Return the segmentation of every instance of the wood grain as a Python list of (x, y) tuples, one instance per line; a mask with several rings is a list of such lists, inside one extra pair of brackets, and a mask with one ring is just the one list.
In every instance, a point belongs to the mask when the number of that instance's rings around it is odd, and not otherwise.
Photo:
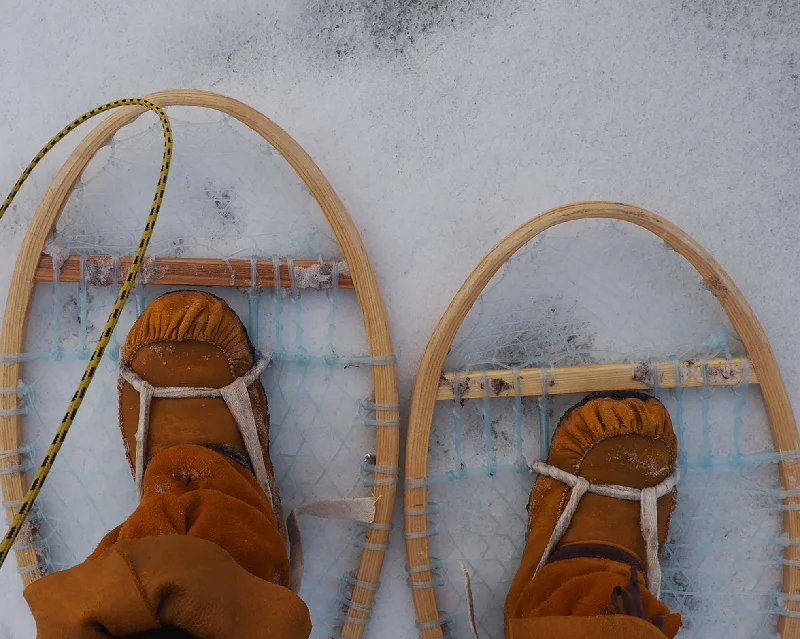
[[(145, 283), (162, 285), (249, 287), (253, 284), (251, 259), (169, 258), (146, 258), (137, 281), (142, 281), (144, 274), (153, 274)], [(87, 255), (85, 269), (89, 273), (88, 282), (94, 285), (110, 285), (113, 279), (113, 261), (111, 257), (98, 255)], [(60, 269), (58, 278), (60, 282), (81, 282), (81, 256), (73, 255), (66, 259)], [(272, 288), (275, 284), (275, 269), (272, 260), (256, 260), (256, 287)], [(52, 258), (48, 255), (41, 255), (34, 276), (35, 282), (52, 282), (54, 278)], [(288, 262), (280, 262), (279, 267), (280, 287), (292, 288)], [(121, 257), (118, 261), (118, 282), (123, 279), (132, 261), (131, 257)], [(353, 281), (349, 274), (338, 275), (338, 289), (354, 289)], [(297, 268), (310, 268), (320, 263), (315, 260), (293, 260), (293, 266)], [(323, 262), (332, 273), (333, 262)], [(322, 285), (322, 289), (331, 287)]]
[[(248, 105), (220, 94), (194, 90), (171, 90), (144, 96), (161, 107), (178, 106), (201, 107), (226, 113), (253, 130), (281, 154), (305, 184), (325, 215), (349, 267), (354, 287), (361, 306), (371, 357), (392, 360), (393, 352), (387, 315), (374, 271), (358, 231), (342, 202), (313, 160), (291, 136), (268, 118)], [(81, 141), (58, 172), (43, 198), (29, 226), (17, 259), (6, 304), (0, 343), (0, 354), (13, 355), (23, 351), (26, 326), (36, 270), (46, 241), (57, 221), (74, 186), (92, 157), (121, 128), (145, 112), (144, 107), (132, 106), (119, 109), (104, 120)], [(375, 594), (384, 558), (384, 549), (389, 540), (396, 488), (392, 474), (377, 473), (373, 492), (377, 499), (376, 528), (369, 528), (356, 575), (357, 580), (367, 586), (356, 585), (351, 596), (355, 606), (349, 607), (341, 633), (346, 639), (359, 639), (363, 634)], [(372, 366), (375, 402), (383, 408), (377, 411), (376, 419), (385, 422), (399, 421), (395, 364)], [(393, 468), (397, 466), (399, 453), (399, 427), (377, 428), (376, 466)], [(22, 443), (21, 421), (17, 415), (0, 419), (0, 451), (16, 450)], [(18, 473), (0, 475), (5, 501), (21, 499), (26, 488), (24, 476)], [(20, 379), (20, 365), (16, 363), (0, 364), (0, 387), (15, 388)], [(16, 551), (17, 561), (22, 568), (37, 565), (36, 553), (31, 550)], [(14, 394), (0, 395), (0, 408), (8, 410), (17, 408), (17, 398)], [(37, 569), (21, 575), (26, 585), (42, 575)], [(12, 456), (1, 462), (5, 466), (13, 465), (16, 459)], [(143, 225), (146, 211), (142, 211)]]
[[(498, 243), (480, 262), (468, 277), (447, 308), (428, 343), (419, 366), (413, 391), (408, 426), (405, 461), (405, 480), (412, 485), (403, 492), (405, 513), (423, 513), (428, 501), (426, 487), (416, 487), (426, 478), (431, 424), (445, 358), (467, 313), (495, 273), (526, 243), (549, 228), (570, 221), (591, 218), (614, 219), (629, 222), (652, 232), (690, 262), (719, 301), (742, 340), (760, 384), (774, 447), (779, 452), (800, 451), (800, 444), (795, 419), (783, 379), (765, 332), (748, 303), (727, 273), (701, 245), (675, 225), (653, 213), (631, 205), (607, 202), (582, 202), (552, 209), (526, 222)], [(784, 551), (783, 591), (791, 597), (786, 606), (794, 616), (780, 616), (778, 630), (783, 639), (800, 639), (800, 527), (799, 496), (784, 499), (785, 508), (783, 526), (788, 539), (794, 541)], [(439, 614), (434, 588), (424, 585), (432, 579), (429, 569), (409, 572), (418, 623), (433, 625), (420, 631), (423, 639), (437, 639), (443, 636), (442, 628), (436, 624)], [(427, 530), (426, 515), (405, 514), (404, 521), (407, 561), (410, 568), (429, 566), (430, 561), (427, 536), (418, 534)], [(786, 490), (796, 491), (800, 477), (800, 460), (784, 459), (779, 464), (780, 481)]]
[(556, 395), (602, 391), (631, 390), (649, 390), (654, 388), (703, 387), (707, 381), (709, 386), (740, 386), (744, 380), (744, 372), (747, 371), (747, 384), (758, 384), (757, 373), (740, 358), (713, 358), (705, 361), (696, 360), (567, 366), (548, 368), (522, 368), (517, 372), (507, 369), (476, 370), (444, 373), (440, 376), (436, 401), (455, 399), (455, 384), (458, 383), (458, 399), (477, 399), (485, 396), (496, 397)]

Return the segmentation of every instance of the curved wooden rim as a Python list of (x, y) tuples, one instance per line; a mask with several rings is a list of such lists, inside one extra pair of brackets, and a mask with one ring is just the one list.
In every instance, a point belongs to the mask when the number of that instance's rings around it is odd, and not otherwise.
[[(388, 358), (393, 356), (387, 315), (374, 271), (360, 236), (344, 205), (318, 167), (298, 143), (274, 122), (256, 110), (234, 99), (215, 93), (193, 90), (170, 90), (147, 95), (147, 99), (163, 107), (174, 106), (204, 107), (226, 113), (246, 125), (279, 151), (306, 185), (327, 218), (347, 261), (362, 310), (371, 357)], [(26, 324), (36, 267), (48, 236), (56, 223), (75, 184), (92, 157), (121, 128), (146, 111), (141, 107), (125, 107), (116, 111), (88, 134), (59, 170), (30, 223), (17, 260), (6, 304), (0, 343), (0, 354), (16, 354), (23, 351)], [(378, 584), (384, 556), (383, 548), (388, 543), (390, 531), (380, 526), (368, 530), (367, 547), (362, 553), (356, 580), (365, 584)], [(395, 365), (372, 366), (376, 405), (395, 407), (398, 403)], [(376, 465), (380, 467), (397, 467), (399, 455), (399, 427), (382, 427), (377, 429)], [(391, 524), (396, 488), (391, 476), (378, 473), (374, 490), (377, 501), (376, 524)], [(23, 444), (20, 421), (16, 415), (0, 420), (0, 450), (16, 450)], [(347, 612), (347, 618), (366, 619), (374, 598), (374, 589), (356, 585), (351, 599), (356, 605)], [(23, 475), (17, 473), (0, 476), (5, 501), (22, 499), (25, 487)], [(0, 387), (15, 388), (20, 380), (20, 366), (16, 363), (0, 365)], [(36, 566), (39, 560), (33, 550), (20, 550), (15, 553), (21, 568)], [(341, 635), (350, 638), (361, 638), (366, 624), (346, 621)], [(376, 419), (386, 423), (399, 420), (398, 410), (379, 410)], [(15, 395), (0, 395), (0, 406), (5, 409), (17, 408)], [(42, 575), (37, 569), (21, 574), (26, 585)]]
[[(591, 218), (617, 219), (633, 223), (654, 233), (691, 263), (720, 302), (740, 336), (759, 379), (774, 445), (779, 453), (800, 450), (800, 442), (790, 401), (775, 358), (763, 329), (749, 305), (726, 272), (703, 247), (675, 225), (652, 213), (634, 206), (607, 202), (583, 202), (552, 209), (526, 222), (497, 244), (481, 261), (465, 281), (444, 313), (427, 345), (417, 373), (409, 415), (405, 463), (406, 482), (422, 481), (427, 475), (428, 445), (438, 384), (446, 356), (465, 316), (492, 277), (504, 263), (526, 243), (550, 227), (569, 221)], [(420, 635), (425, 639), (442, 638), (434, 589), (423, 585), (431, 581), (431, 571), (412, 572), (409, 581), (419, 584), (412, 592), (418, 623), (432, 625), (422, 629)], [(427, 531), (426, 515), (406, 514), (404, 518), (407, 560), (410, 568), (430, 565), (427, 536), (408, 535)], [(796, 490), (800, 476), (800, 461), (791, 459), (780, 462), (780, 479), (784, 488)], [(411, 487), (404, 490), (404, 512), (420, 512), (427, 504), (426, 487)], [(784, 566), (783, 591), (794, 595), (800, 594), (800, 566)], [(778, 624), (781, 637), (800, 639), (800, 619), (782, 616)], [(800, 539), (800, 512), (786, 511), (784, 515), (784, 530), (792, 540)], [(785, 549), (785, 558), (797, 561), (800, 557), (800, 546), (792, 545)], [(786, 607), (794, 613), (800, 610), (800, 602), (789, 602)], [(789, 498), (786, 503), (800, 503), (799, 498)]]

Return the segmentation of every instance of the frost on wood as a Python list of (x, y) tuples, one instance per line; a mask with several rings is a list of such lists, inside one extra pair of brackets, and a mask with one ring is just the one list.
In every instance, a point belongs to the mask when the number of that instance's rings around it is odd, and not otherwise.
[(644, 384), (651, 388), (655, 388), (661, 385), (663, 379), (663, 375), (656, 364), (652, 364), (648, 362), (639, 362), (634, 365), (632, 377), (633, 380)]
[(166, 275), (168, 269), (156, 262), (156, 260), (152, 258), (145, 258), (142, 263), (137, 278), (137, 282), (142, 285), (147, 284)]
[(43, 250), (43, 253), (51, 257), (52, 261), (53, 269), (54, 274), (58, 274), (69, 256), (69, 250), (58, 241), (54, 235), (47, 242)]
[(29, 546), (34, 544), (40, 540), (40, 531), (42, 522), (36, 508), (28, 516), (21, 526), (15, 542), (15, 547), (19, 549), (24, 546)]
[(690, 360), (680, 363), (680, 374), (682, 383), (691, 382), (698, 384), (703, 384), (707, 374), (708, 378), (708, 383), (712, 385), (718, 384), (723, 382), (734, 383), (742, 383), (744, 376), (743, 366), (736, 362), (726, 361), (720, 364), (708, 364), (701, 360)]
[(88, 284), (93, 285), (106, 285), (111, 283), (113, 278), (113, 260), (109, 259), (87, 259), (85, 263), (85, 277)]
[[(293, 271), (294, 284), (296, 288), (301, 289), (325, 290), (333, 287), (333, 273), (334, 267), (328, 263), (320, 263), (307, 267), (294, 266)], [(350, 274), (346, 261), (341, 261), (336, 264), (337, 269), (340, 274), (346, 275)]]
[(42, 528), (44, 523), (38, 508), (34, 507), (20, 528), (14, 546), (14, 550), (23, 550), (30, 549), (34, 552), (39, 563), (38, 570), (44, 575), (48, 574), (46, 543), (42, 538)]

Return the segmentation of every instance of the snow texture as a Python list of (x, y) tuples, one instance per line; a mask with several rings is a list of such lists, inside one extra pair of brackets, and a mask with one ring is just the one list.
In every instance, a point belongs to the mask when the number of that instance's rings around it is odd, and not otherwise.
[[(308, 267), (295, 266), (293, 270), (294, 284), (298, 289), (303, 289), (326, 290), (332, 288), (333, 284), (333, 273), (334, 269), (332, 265), (323, 263), (324, 264), (315, 264)], [(342, 261), (335, 265), (341, 275), (349, 272), (346, 262)]]
[[(249, 103), (286, 128), (320, 165), (349, 209), (366, 243), (387, 302), (399, 368), (403, 416), (417, 364), (433, 327), (469, 271), (496, 241), (530, 216), (562, 203), (592, 199), (627, 201), (657, 211), (695, 236), (729, 271), (762, 321), (782, 368), (795, 409), (800, 411), (800, 236), (798, 158), (800, 131), (800, 4), (794, 0), (679, 0), (543, 2), (458, 0), (244, 2), (223, 5), (206, 1), (22, 3), (6, 6), (0, 30), (0, 74), (5, 86), (0, 137), (0, 192), (8, 192), (25, 163), (70, 119), (104, 101), (166, 88), (192, 87), (216, 90)], [(622, 270), (603, 266), (605, 239), (580, 240), (598, 257), (584, 273), (539, 283), (536, 334), (574, 335), (566, 357), (654, 353), (708, 353), (729, 342), (717, 309), (707, 303), (696, 313), (700, 292), (687, 283), (685, 270), (650, 271), (611, 298), (596, 297)], [(480, 502), (497, 519), (506, 516), (506, 537), (492, 537), (493, 558), (473, 584), (488, 626), (502, 601), (500, 589), (485, 586), (507, 580), (510, 559), (522, 543), (525, 493), (519, 474), (499, 468), (516, 462), (517, 450), (503, 424), (485, 426), (479, 400), (465, 403), (479, 424), (477, 432), (466, 423), (462, 459), (478, 474), (438, 487), (457, 486), (442, 499)], [(265, 200), (232, 191), (224, 163), (209, 167), (210, 182), (190, 185), (209, 209), (195, 235), (214, 242), (168, 245), (168, 229), (153, 254), (233, 255), (251, 233), (270, 246), (258, 206)], [(688, 556), (664, 568), (678, 604), (704, 618), (706, 604), (684, 594), (691, 585), (709, 590), (736, 579), (767, 595), (748, 603), (763, 611), (773, 587), (758, 542), (732, 565), (723, 546), (695, 545), (703, 527), (678, 524), (672, 529), (676, 553), (723, 552), (706, 563), (727, 568), (698, 575), (679, 570), (698, 559)], [(110, 307), (110, 287), (86, 286), (67, 290), (54, 302), (50, 287), (36, 293), (28, 334), (55, 337), (35, 345), (45, 351), (85, 353), (105, 320), (95, 309)], [(678, 506), (690, 517), (699, 507), (738, 490), (754, 501), (747, 513), (773, 509), (772, 465), (721, 469), (697, 461), (686, 473), (687, 487)], [(400, 527), (392, 540), (370, 628), (371, 636), (416, 637)], [(687, 411), (685, 449), (706, 452), (705, 458), (730, 459), (735, 440), (746, 444), (743, 454), (769, 448), (755, 390), (736, 420), (718, 423), (728, 437), (718, 441), (688, 427), (704, 421), (702, 396)], [(85, 126), (45, 159), (3, 221), (0, 286), (7, 288), (20, 242), (37, 202)], [(498, 357), (552, 358), (549, 339), (490, 342), (491, 331), (476, 331), (474, 340), (460, 340), (462, 362)], [(0, 636), (23, 639), (35, 635), (12, 562), (0, 572)], [(81, 373), (83, 361), (67, 357), (37, 390), (38, 420), (51, 428)], [(283, 254), (306, 257), (309, 251), (341, 260), (324, 234), (309, 239), (308, 227), (285, 216), (278, 231)], [(60, 484), (66, 498), (94, 492), (96, 458), (88, 454)], [(149, 207), (150, 182), (137, 178), (138, 198), (116, 213), (133, 238)], [(482, 532), (473, 518), (462, 521), (474, 533), (447, 557), (486, 557)], [(86, 425), (94, 415), (113, 427), (115, 406), (99, 389), (83, 411)], [(753, 527), (726, 531), (742, 542), (772, 538), (771, 518), (753, 518)], [(494, 451), (499, 470), (492, 483), (486, 479), (486, 433), (500, 443), (505, 433), (512, 444)], [(460, 603), (457, 572), (448, 571), (442, 606), (457, 614)], [(441, 440), (447, 451), (431, 456), (431, 475), (452, 470), (452, 440)], [(117, 339), (153, 294), (145, 286), (131, 303)], [(292, 189), (278, 191), (285, 212), (303, 210), (308, 203)], [(631, 309), (638, 311), (643, 334), (620, 331), (619, 317)], [(768, 625), (718, 628), (727, 638), (771, 632)], [(434, 424), (452, 437), (453, 405), (439, 406)], [(648, 273), (661, 283), (678, 274), (663, 296), (651, 295), (645, 307)], [(305, 326), (304, 338), (327, 340), (328, 322)], [(159, 224), (186, 223), (178, 199)], [(511, 307), (507, 318), (522, 330), (529, 328), (523, 307)], [(314, 381), (288, 374), (279, 383), (314, 390)], [(357, 309), (346, 308), (337, 328), (357, 325)], [(525, 456), (541, 453), (541, 442), (532, 437), (522, 442)], [(533, 401), (522, 408), (534, 425), (543, 414)], [(567, 404), (564, 400), (543, 413), (552, 423)], [(493, 410), (513, 421), (513, 399)], [(86, 239), (81, 252), (95, 240), (74, 225), (71, 237)], [(52, 370), (54, 360), (35, 360), (39, 376)], [(248, 319), (253, 305), (240, 295), (237, 309)], [(99, 446), (118, 455), (111, 430)], [(739, 400), (731, 390), (719, 405), (722, 411)], [(275, 311), (272, 300), (255, 309), (265, 317)], [(340, 491), (353, 489), (358, 479), (342, 477)], [(308, 538), (336, 534), (327, 524)], [(242, 183), (258, 184), (258, 174), (243, 173)], [(158, 151), (155, 146), (150, 176), (156, 180)], [(288, 174), (277, 172), (271, 185), (284, 184)], [(277, 336), (265, 331), (256, 340), (266, 344)], [(109, 528), (122, 513), (106, 512)], [(122, 466), (115, 487), (128, 482)], [(111, 488), (96, 499), (119, 497)], [(290, 500), (309, 493), (299, 485)], [(60, 530), (79, 539), (81, 530)], [(454, 531), (459, 518), (444, 521)], [(288, 346), (297, 337), (287, 328)], [(708, 518), (727, 515), (715, 508)]]

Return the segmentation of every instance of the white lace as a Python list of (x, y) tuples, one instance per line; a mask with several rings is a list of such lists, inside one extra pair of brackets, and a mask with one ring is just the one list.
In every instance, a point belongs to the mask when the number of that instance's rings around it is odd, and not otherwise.
[(657, 499), (671, 492), (679, 482), (680, 472), (677, 466), (670, 475), (657, 485), (642, 490), (623, 486), (607, 484), (592, 484), (584, 478), (573, 475), (557, 467), (539, 461), (535, 461), (530, 464), (531, 471), (556, 479), (572, 488), (569, 500), (557, 522), (540, 561), (534, 573), (534, 577), (546, 563), (550, 555), (567, 530), (583, 496), (588, 492), (607, 497), (640, 502), (640, 525), (646, 548), (647, 576), (647, 587), (659, 598), (662, 578), (658, 555), (659, 545), (658, 541), (657, 506)]
[[(280, 511), (276, 488), (267, 471), (257, 427), (248, 391), (249, 386), (259, 379), (272, 357), (267, 355), (260, 358), (248, 372), (228, 385), (219, 389), (204, 387), (155, 387), (122, 363), (119, 375), (138, 392), (140, 401), (138, 427), (135, 435), (136, 448), (134, 478), (138, 499), (142, 499), (145, 458), (145, 449), (149, 430), (151, 406), (153, 398), (181, 399), (186, 398), (222, 398), (233, 416), (243, 439), (255, 477), (269, 498), (278, 519)], [(287, 520), (287, 533), (290, 549), (290, 588), (298, 593), (302, 585), (303, 565), (302, 538), (297, 517), (303, 513), (323, 518), (344, 519), (373, 523), (375, 515), (375, 497), (316, 500), (298, 505), (291, 511)], [(279, 520), (279, 529), (283, 526)]]
[[(556, 546), (568, 529), (583, 496), (588, 492), (608, 497), (640, 502), (640, 525), (646, 548), (647, 574), (647, 587), (659, 599), (662, 577), (659, 556), (657, 499), (673, 491), (681, 476), (677, 465), (672, 473), (656, 486), (640, 490), (629, 487), (607, 484), (592, 484), (585, 478), (573, 475), (557, 467), (536, 460), (528, 465), (531, 471), (558, 480), (572, 488), (569, 500), (559, 518), (537, 567), (533, 574), (533, 578), (544, 567)], [(458, 561), (463, 574), (470, 628), (474, 638), (479, 639), (475, 617), (470, 578), (466, 566)]]

